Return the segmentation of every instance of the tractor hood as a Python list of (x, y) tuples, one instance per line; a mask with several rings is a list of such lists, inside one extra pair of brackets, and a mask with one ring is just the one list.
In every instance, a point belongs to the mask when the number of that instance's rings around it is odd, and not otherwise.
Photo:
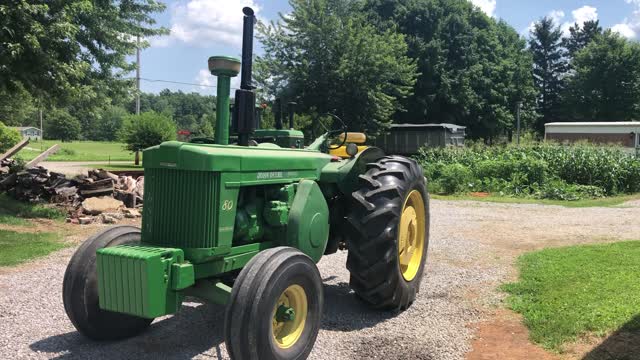
[(196, 144), (170, 141), (144, 150), (143, 163), (144, 168), (155, 168), (176, 169), (198, 171), (235, 172), (276, 171), (285, 170), (319, 170), (332, 160), (332, 156), (315, 151), (268, 147), (250, 147), (227, 145)]

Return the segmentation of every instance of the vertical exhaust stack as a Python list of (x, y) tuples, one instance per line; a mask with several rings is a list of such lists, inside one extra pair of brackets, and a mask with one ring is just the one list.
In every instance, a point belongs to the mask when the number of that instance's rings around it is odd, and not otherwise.
[(241, 72), (241, 88), (236, 91), (235, 95), (236, 127), (235, 131), (238, 133), (238, 145), (243, 146), (248, 146), (250, 135), (254, 133), (255, 129), (255, 93), (253, 92), (252, 77), (253, 39), (254, 25), (256, 20), (253, 9), (244, 6), (243, 11), (244, 15), (243, 26), (242, 63)]
[(275, 129), (280, 130), (281, 130), (283, 126), (282, 119), (282, 113), (281, 100), (277, 97), (274, 102), (273, 109), (275, 120)]
[(290, 102), (288, 103), (289, 119), (289, 127), (290, 129), (294, 129), (294, 122), (295, 110), (295, 106), (298, 104), (294, 102)]

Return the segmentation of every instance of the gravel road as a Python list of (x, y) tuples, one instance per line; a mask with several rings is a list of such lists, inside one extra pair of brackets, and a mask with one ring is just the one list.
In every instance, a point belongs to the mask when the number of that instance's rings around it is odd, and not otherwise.
[[(361, 304), (348, 289), (348, 273), (345, 268), (346, 253), (342, 252), (324, 258), (319, 265), (325, 284), (325, 313), (320, 333), (311, 359), (462, 359), (469, 350), (475, 323), (483, 318), (501, 299), (501, 294), (495, 290), (497, 285), (513, 276), (513, 261), (519, 253), (541, 247), (640, 238), (640, 225), (637, 220), (639, 203), (613, 208), (570, 209), (553, 206), (498, 204), (471, 202), (432, 201), (432, 232), (426, 276), (417, 299), (411, 309), (399, 314), (371, 311)], [(12, 359), (40, 358), (101, 359), (134, 358), (154, 359), (227, 358), (222, 336), (223, 307), (188, 302), (177, 315), (156, 320), (149, 331), (136, 338), (114, 343), (96, 343), (86, 340), (77, 333), (65, 315), (60, 294), (63, 275), (67, 262), (75, 249), (68, 248), (37, 261), (7, 270), (0, 270), (0, 353)]]

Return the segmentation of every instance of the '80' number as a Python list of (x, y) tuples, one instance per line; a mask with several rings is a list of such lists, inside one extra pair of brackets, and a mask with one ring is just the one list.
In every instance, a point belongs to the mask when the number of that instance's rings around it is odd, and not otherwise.
[(222, 209), (224, 211), (229, 211), (233, 209), (233, 206), (234, 204), (232, 200), (226, 200), (223, 202)]

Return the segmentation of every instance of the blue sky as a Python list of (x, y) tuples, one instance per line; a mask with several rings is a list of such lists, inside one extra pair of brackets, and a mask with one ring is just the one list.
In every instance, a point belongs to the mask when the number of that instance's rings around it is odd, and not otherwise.
[[(287, 13), (290, 8), (287, 0), (166, 0), (167, 10), (156, 17), (159, 24), (171, 29), (171, 35), (156, 39), (150, 39), (151, 47), (144, 50), (141, 55), (141, 77), (145, 79), (163, 80), (215, 86), (215, 78), (208, 74), (207, 67), (208, 56), (219, 55), (239, 56), (241, 51), (242, 6), (251, 6), (257, 10), (257, 16), (262, 20), (273, 20), (278, 18), (278, 13)], [(640, 0), (596, 0), (590, 1), (568, 0), (469, 0), (491, 16), (503, 19), (524, 35), (532, 22), (544, 16), (553, 16), (565, 30), (574, 23), (598, 18), (604, 28), (612, 28), (627, 37), (636, 40), (640, 38)], [(141, 86), (144, 92), (157, 92), (165, 88), (205, 94), (215, 94), (215, 88), (193, 85), (183, 85), (143, 80)]]

